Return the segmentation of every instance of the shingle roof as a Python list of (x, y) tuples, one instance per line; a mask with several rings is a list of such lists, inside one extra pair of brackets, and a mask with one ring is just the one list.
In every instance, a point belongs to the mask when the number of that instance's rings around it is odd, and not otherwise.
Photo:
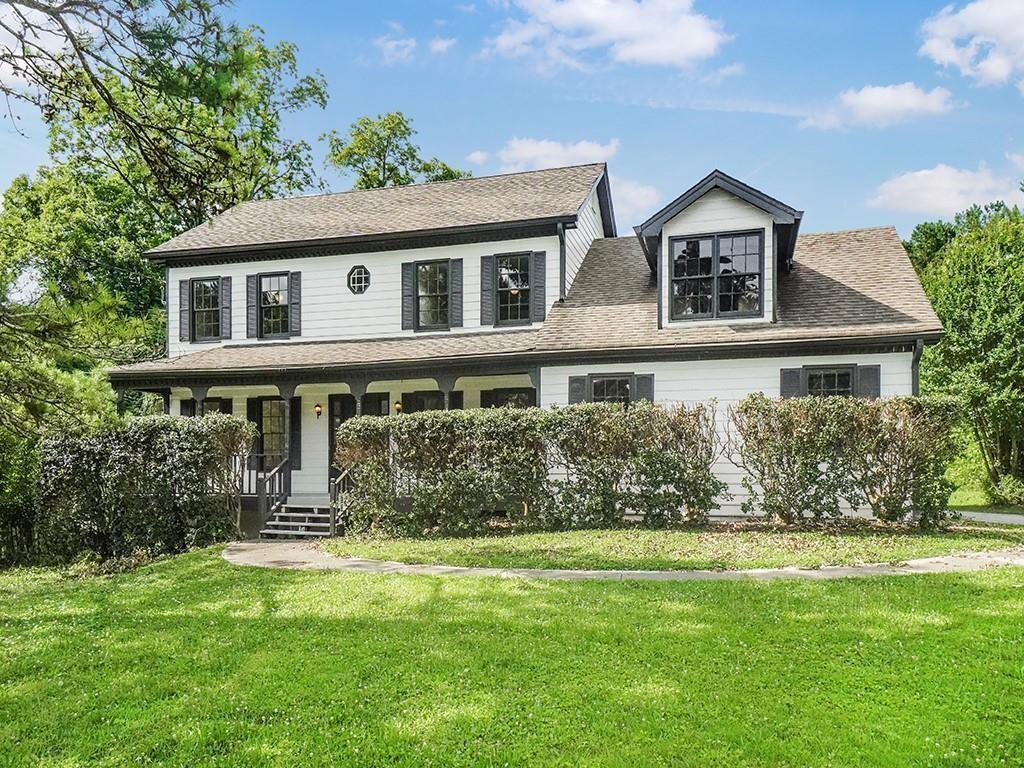
[(731, 323), (720, 321), (688, 324), (658, 329), (657, 288), (636, 237), (595, 239), (564, 303), (554, 305), (537, 340), (537, 351), (653, 347), (683, 347), (716, 344), (824, 340), (941, 333), (942, 326), (926, 297), (894, 227), (884, 227), (798, 236), (793, 273), (779, 276), (777, 323)]
[(149, 251), (153, 255), (204, 249), (222, 249), (395, 234), (534, 221), (575, 215), (606, 168), (602, 163), (442, 182), (271, 200), (245, 202)]

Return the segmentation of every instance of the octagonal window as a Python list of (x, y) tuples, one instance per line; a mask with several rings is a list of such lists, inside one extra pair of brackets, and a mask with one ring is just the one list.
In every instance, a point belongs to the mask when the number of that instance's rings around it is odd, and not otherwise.
[(370, 285), (370, 272), (364, 265), (357, 265), (351, 269), (348, 275), (348, 287), (353, 294), (361, 294), (366, 292)]

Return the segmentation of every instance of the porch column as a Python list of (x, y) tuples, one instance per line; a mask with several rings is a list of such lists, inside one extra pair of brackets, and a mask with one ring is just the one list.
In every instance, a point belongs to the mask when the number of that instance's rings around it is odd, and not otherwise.
[(536, 367), (529, 370), (528, 374), (535, 391), (535, 403), (537, 407), (541, 407), (541, 381), (540, 368)]
[(355, 415), (359, 416), (363, 415), (363, 405), (362, 400), (368, 387), (369, 381), (366, 379), (353, 379), (346, 382), (355, 401)]
[(450, 396), (458, 376), (451, 374), (443, 374), (433, 376), (439, 389), (443, 394), (443, 400), (444, 410), (450, 410)]
[(205, 411), (204, 403), (210, 387), (204, 386), (192, 386), (190, 389), (192, 395), (192, 399), (196, 401), (195, 416), (203, 416)]
[(116, 398), (116, 413), (119, 415), (123, 415), (124, 411), (124, 401), (126, 390), (122, 387), (117, 387), (114, 389)]
[(171, 392), (169, 388), (165, 390), (161, 391), (162, 406), (163, 410), (162, 411), (164, 415), (169, 415), (170, 413)]

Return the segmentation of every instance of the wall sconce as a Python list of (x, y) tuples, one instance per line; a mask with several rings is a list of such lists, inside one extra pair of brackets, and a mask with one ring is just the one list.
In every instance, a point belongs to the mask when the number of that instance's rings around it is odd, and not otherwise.
[(322, 414), (323, 409), (320, 403), (316, 403), (313, 409), (317, 419), (319, 420)]
[(402, 405), (401, 401), (396, 401), (394, 404), (394, 408), (396, 413), (400, 414), (402, 411)]

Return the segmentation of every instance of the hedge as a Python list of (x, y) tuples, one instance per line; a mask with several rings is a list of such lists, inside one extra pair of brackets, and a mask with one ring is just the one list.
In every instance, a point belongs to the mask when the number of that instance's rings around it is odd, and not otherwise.
[(915, 522), (926, 528), (943, 523), (952, 486), (945, 476), (958, 448), (953, 432), (960, 418), (955, 401), (945, 398), (899, 398), (870, 400), (855, 398), (791, 398), (777, 401), (756, 393), (731, 409), (731, 452), (734, 463), (746, 472), (742, 482), (748, 494), (742, 506), (744, 512), (764, 514), (786, 523), (837, 517), (847, 508), (855, 511), (866, 507), (875, 518), (892, 522)]
[(34, 442), (9, 433), (0, 432), (0, 566), (25, 562), (31, 557), (38, 506), (38, 454)]
[(726, 487), (710, 470), (721, 450), (714, 423), (714, 405), (659, 407), (639, 402), (628, 408), (610, 404), (589, 404), (551, 410), (510, 408), (428, 412), (397, 416), (352, 418), (338, 429), (336, 466), (352, 468), (354, 487), (348, 495), (348, 530), (410, 535), (476, 533), (491, 528), (496, 516), (511, 530), (559, 530), (617, 525), (628, 515), (652, 527), (685, 520), (704, 520)]
[(140, 551), (155, 555), (175, 553), (236, 536), (238, 531), (240, 473), (254, 436), (254, 427), (243, 419), (220, 414), (188, 419), (166, 416), (141, 417), (85, 436), (61, 436), (46, 438), (40, 446), (40, 504), (36, 546), (47, 559), (67, 561), (89, 551), (104, 559), (130, 556)]

